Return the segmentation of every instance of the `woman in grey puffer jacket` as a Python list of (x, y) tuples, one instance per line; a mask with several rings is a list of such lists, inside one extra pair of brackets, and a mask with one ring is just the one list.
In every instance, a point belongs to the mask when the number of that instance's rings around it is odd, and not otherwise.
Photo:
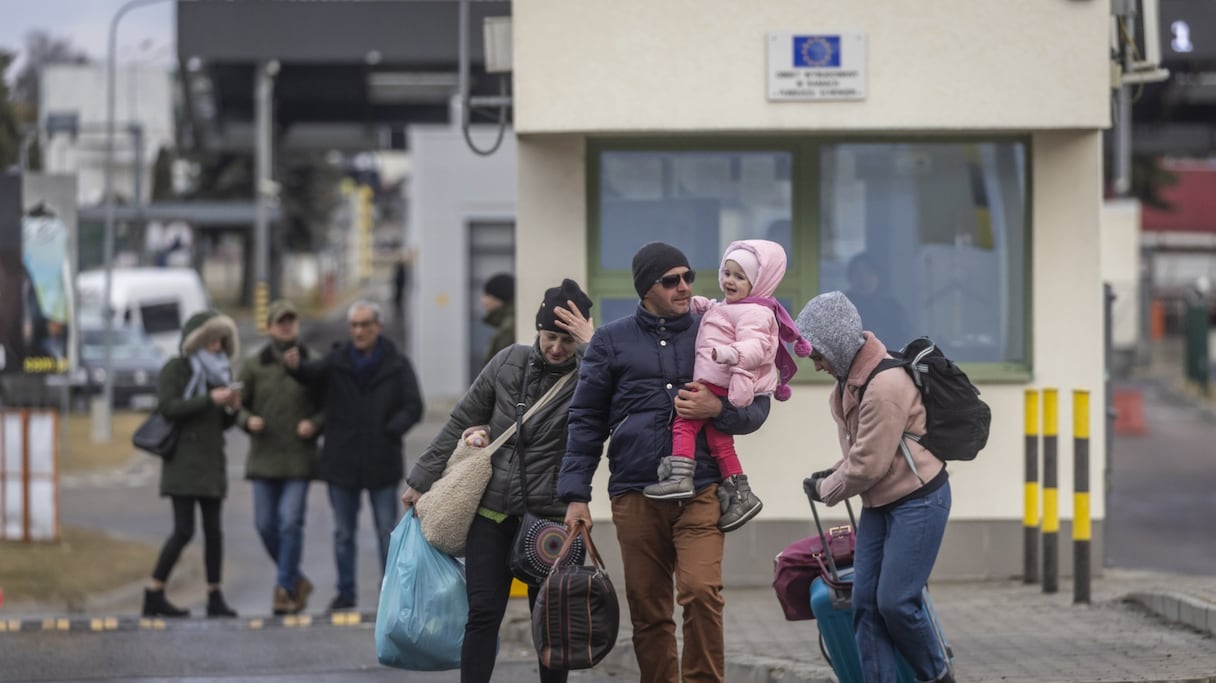
[[(566, 446), (568, 408), (577, 382), (569, 380), (549, 403), (526, 421), (524, 428), (492, 455), (492, 474), (467, 537), (465, 563), (469, 612), (461, 654), (461, 683), (488, 683), (492, 676), (498, 644), (498, 632), (506, 609), (512, 578), (507, 556), (524, 510), (561, 521), (567, 507), (557, 496), (557, 475)], [(595, 330), (587, 314), (593, 303), (573, 280), (565, 279), (560, 287), (548, 289), (536, 317), (537, 339), (532, 346), (514, 345), (500, 351), (483, 369), (407, 477), (409, 486), (401, 499), (407, 510), (439, 479), (458, 440), (481, 438), (481, 446), (516, 423), (516, 404), (523, 401), (526, 411), (566, 374), (577, 371), (583, 351)], [(565, 683), (566, 673), (539, 666), (541, 683)], [(529, 491), (521, 491), (519, 467), (525, 466)], [(535, 605), (536, 587), (529, 587), (529, 604)]]

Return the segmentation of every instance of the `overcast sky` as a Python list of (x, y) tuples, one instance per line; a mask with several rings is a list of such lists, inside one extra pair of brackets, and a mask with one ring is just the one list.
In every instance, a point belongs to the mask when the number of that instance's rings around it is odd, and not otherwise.
[[(96, 61), (105, 61), (109, 26), (114, 14), (127, 0), (0, 0), (0, 49), (18, 53), (18, 61), (5, 76), (10, 79), (20, 67), (20, 53), (24, 48), (24, 37), (31, 30), (45, 30), (55, 36), (69, 39), (72, 45), (85, 52)], [(141, 61), (169, 64), (174, 61), (175, 41), (175, 1), (164, 0), (158, 3), (133, 9), (124, 16), (118, 27), (118, 57), (120, 62)]]

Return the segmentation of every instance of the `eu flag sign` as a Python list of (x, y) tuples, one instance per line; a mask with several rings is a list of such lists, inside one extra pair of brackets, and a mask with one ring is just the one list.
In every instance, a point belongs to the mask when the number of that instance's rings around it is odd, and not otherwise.
[(830, 27), (809, 27), (797, 32), (770, 32), (766, 34), (766, 54), (768, 97), (769, 101), (838, 101), (861, 100), (866, 99), (867, 71), (866, 37), (864, 33), (834, 30)]
[(841, 37), (837, 35), (816, 35), (812, 36), (793, 36), (793, 67), (828, 68), (839, 68), (841, 64)]

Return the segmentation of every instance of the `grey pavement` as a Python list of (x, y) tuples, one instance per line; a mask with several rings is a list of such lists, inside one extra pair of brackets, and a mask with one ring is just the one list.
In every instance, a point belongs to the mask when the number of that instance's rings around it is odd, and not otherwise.
[[(1025, 585), (1019, 581), (938, 582), (929, 587), (955, 658), (956, 677), (959, 682), (1154, 682), (1161, 681), (1216, 682), (1216, 643), (1208, 620), (1206, 633), (1178, 623), (1177, 610), (1186, 600), (1195, 606), (1191, 617), (1216, 618), (1216, 580), (1210, 577), (1110, 569), (1092, 583), (1092, 605), (1073, 605), (1070, 581), (1062, 580), (1060, 594), (1046, 595), (1038, 585)], [(727, 682), (828, 683), (836, 680), (817, 647), (818, 631), (814, 621), (785, 622), (771, 588), (725, 588), (726, 678)], [(602, 665), (626, 673), (637, 673), (628, 623), (624, 624), (617, 646)], [(511, 604), (505, 634), (514, 641), (531, 641), (526, 604)], [(1159, 601), (1160, 617), (1141, 603)]]

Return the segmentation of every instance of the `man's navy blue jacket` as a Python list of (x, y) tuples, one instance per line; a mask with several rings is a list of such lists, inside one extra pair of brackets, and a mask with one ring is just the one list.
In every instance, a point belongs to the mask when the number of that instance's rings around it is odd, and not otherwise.
[[(570, 406), (567, 447), (558, 481), (558, 496), (565, 501), (590, 501), (593, 475), (602, 456), (604, 440), (611, 437), (608, 453), (610, 471), (609, 494), (610, 498), (632, 490), (639, 490), (658, 481), (657, 470), (661, 458), (670, 455), (672, 446), (671, 424), (674, 416), (674, 396), (693, 376), (696, 334), (701, 317), (687, 314), (673, 318), (658, 318), (639, 305), (636, 314), (607, 324), (597, 329), (583, 358), (578, 384)], [(735, 435), (749, 433), (759, 428), (768, 416), (771, 398), (759, 395), (748, 408), (736, 408), (723, 398), (723, 411), (712, 423), (721, 431)], [(710, 456), (703, 432), (697, 439), (697, 464), (694, 482), (698, 490), (721, 479), (716, 461)]]

